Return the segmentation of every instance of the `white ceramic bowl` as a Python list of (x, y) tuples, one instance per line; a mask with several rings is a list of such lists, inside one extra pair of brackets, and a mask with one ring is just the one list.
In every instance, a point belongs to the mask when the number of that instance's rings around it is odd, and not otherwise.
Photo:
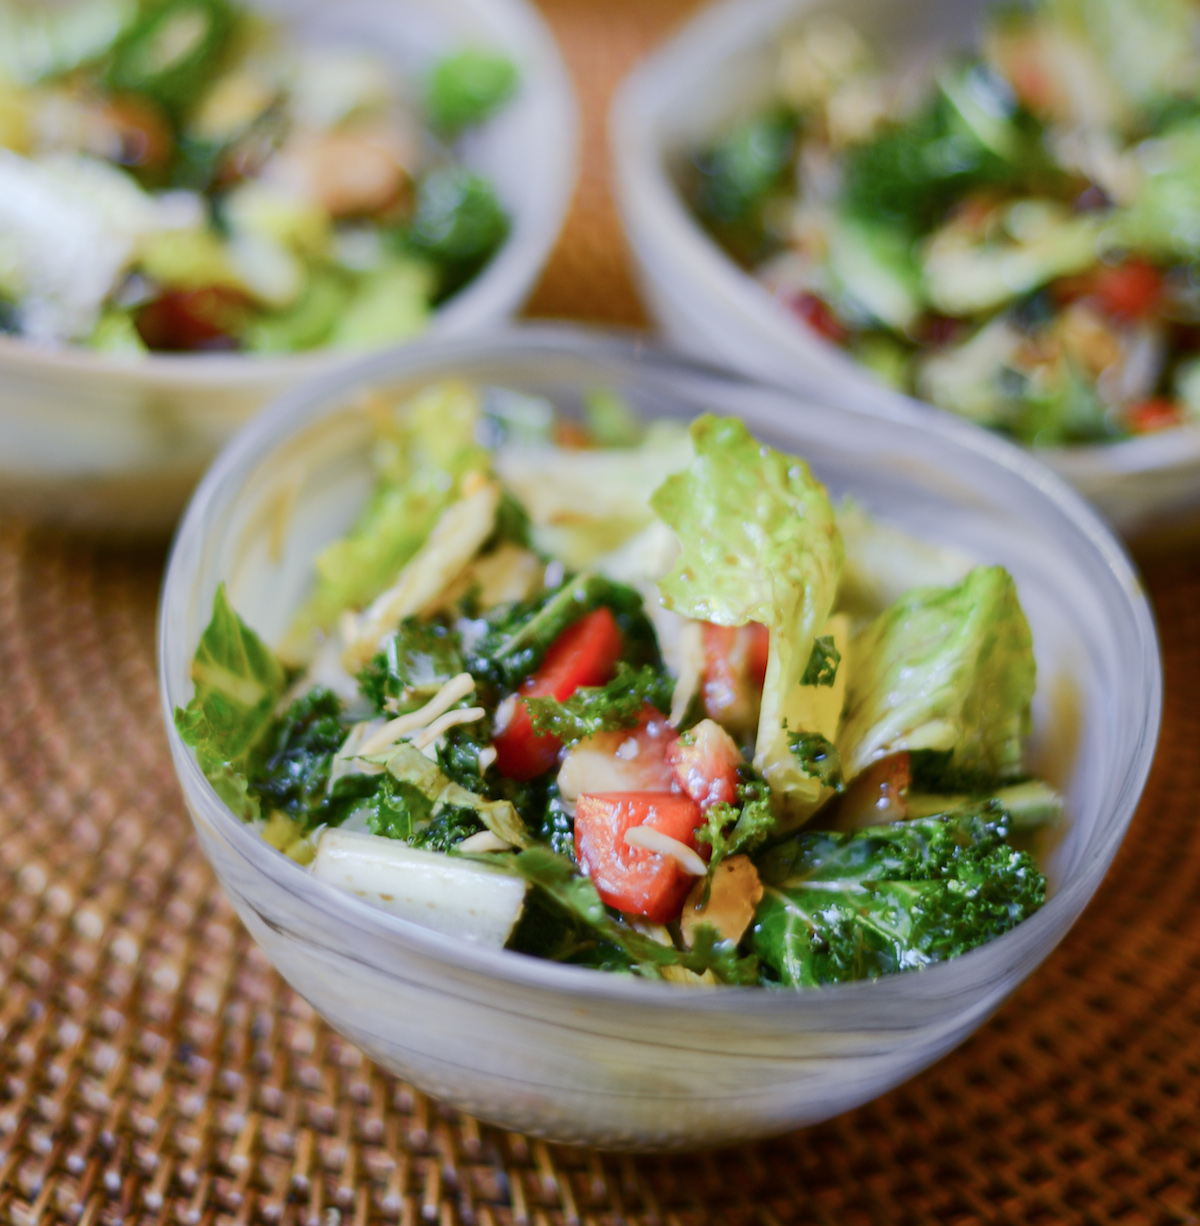
[[(939, 48), (972, 46), (989, 0), (911, 0), (903, 5), (883, 0), (726, 0), (705, 10), (639, 66), (618, 91), (609, 121), (619, 208), (650, 310), (666, 334), (685, 350), (814, 395), (884, 412), (908, 398), (886, 390), (847, 354), (815, 333), (719, 248), (695, 218), (678, 191), (672, 168), (730, 118), (768, 99), (774, 86), (773, 51), (778, 34), (813, 14), (832, 10), (855, 25), (886, 57), (901, 61), (933, 56)], [(1090, 499), (1119, 531), (1131, 539), (1148, 540), (1200, 526), (1200, 426), (1190, 425), (1111, 444), (1045, 449), (1037, 453)]]
[[(636, 339), (541, 326), (469, 342), (428, 342), (375, 357), (282, 400), (237, 436), (202, 482), (181, 524), (166, 574), (158, 625), (161, 692), (175, 765), (203, 847), (242, 920), (284, 976), (337, 1028), (376, 1060), (423, 1089), (489, 1121), (552, 1138), (616, 1147), (697, 1146), (774, 1132), (834, 1115), (891, 1088), (962, 1041), (1057, 944), (1097, 888), (1133, 813), (1154, 753), (1161, 701), (1160, 659), (1152, 617), (1138, 579), (1111, 533), (1066, 485), (1027, 455), (988, 434), (910, 410), (885, 418), (802, 403), (796, 396), (655, 351)], [(355, 400), (367, 388), (402, 393), (446, 375), (552, 397), (568, 414), (578, 410), (581, 392), (611, 387), (647, 416), (689, 417), (702, 411), (741, 415), (761, 438), (805, 455), (836, 496), (848, 493), (903, 527), (1012, 569), (1032, 626), (1040, 672), (1030, 764), (1066, 790), (1070, 823), (1046, 866), (1054, 891), (1042, 910), (1003, 937), (957, 960), (881, 980), (796, 992), (746, 988), (700, 990), (630, 979), (459, 943), (384, 913), (322, 882), (269, 847), (222, 804), (175, 732), (170, 714), (190, 698), (189, 664), (221, 580), (243, 616), (270, 642), (282, 633), (305, 590), (314, 553), (348, 526), (368, 491), (370, 422)]]
[[(230, 435), (269, 399), (348, 360), (345, 353), (315, 351), (291, 356), (157, 354), (123, 361), (77, 348), (50, 350), (0, 335), (0, 513), (100, 530), (167, 535), (203, 469)], [(457, 337), (504, 321), (523, 303), (558, 235), (575, 181), (577, 118), (571, 85), (551, 35), (528, 0), (338, 0), (253, 0), (300, 30), (302, 38), (370, 46), (405, 78), (413, 79), (441, 54), (462, 45), (486, 45), (506, 52), (518, 66), (522, 85), (515, 99), (463, 142), (465, 161), (492, 182), (513, 220), (508, 240), (479, 276), (434, 312), (427, 334)]]

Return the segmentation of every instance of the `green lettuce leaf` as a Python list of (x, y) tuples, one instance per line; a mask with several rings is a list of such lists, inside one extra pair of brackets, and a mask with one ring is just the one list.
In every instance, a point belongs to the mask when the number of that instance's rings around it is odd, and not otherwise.
[(425, 541), (443, 511), (460, 497), (462, 477), (470, 470), (488, 471), (488, 452), (475, 440), (481, 412), (478, 392), (463, 382), (447, 381), (425, 389), (404, 405), (384, 427), (376, 459), (380, 483), (354, 529), (345, 537), (324, 548), (315, 561), (316, 585), (288, 635), (287, 650), (302, 657), (312, 630), (329, 628), (344, 608), (361, 609), (388, 587)]
[(785, 726), (790, 716), (794, 731), (801, 730), (792, 707), (813, 654), (816, 638), (826, 625), (836, 595), (843, 558), (842, 544), (827, 494), (802, 461), (759, 444), (738, 420), (703, 416), (690, 427), (695, 459), (687, 471), (668, 478), (652, 497), (650, 505), (679, 538), (682, 552), (675, 566), (659, 585), (665, 606), (687, 616), (727, 626), (757, 621), (770, 628), (770, 647), (754, 759), (774, 793), (808, 806), (820, 795), (820, 783), (802, 772), (789, 749)]
[(977, 567), (954, 587), (913, 589), (856, 636), (852, 648), (854, 667), (848, 685), (844, 724), (839, 741), (846, 777), (852, 778), (873, 761), (902, 750), (951, 750), (956, 768), (983, 771), (1000, 779), (1020, 772), (1022, 743), (1030, 728), (1030, 705), (1037, 677), (1031, 635), (1011, 577), (1001, 566)]
[(215, 592), (212, 619), (202, 635), (191, 668), (195, 692), (186, 709), (176, 708), (175, 724), (184, 742), (196, 749), (198, 763), (223, 801), (245, 821), (260, 816), (259, 801), (248, 793), (246, 779), (274, 722), (274, 712), (287, 686), (286, 672), (276, 656), (233, 610), (222, 583)]
[(454, 782), (444, 774), (437, 763), (429, 759), (411, 744), (401, 743), (385, 753), (368, 757), (368, 761), (385, 763), (388, 772), (400, 787), (392, 786), (388, 793), (389, 811), (380, 815), (371, 831), (411, 841), (410, 835), (420, 832), (423, 824), (436, 819), (447, 809), (470, 810), (487, 829), (511, 845), (522, 847), (531, 842), (528, 829), (512, 803), (507, 800), (490, 800)]

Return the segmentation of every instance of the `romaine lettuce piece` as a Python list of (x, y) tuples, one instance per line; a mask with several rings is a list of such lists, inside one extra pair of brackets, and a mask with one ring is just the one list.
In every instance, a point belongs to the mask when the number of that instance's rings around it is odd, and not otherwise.
[(413, 259), (400, 259), (367, 275), (358, 286), (346, 310), (340, 317), (330, 337), (330, 344), (340, 348), (361, 348), (384, 345), (408, 339), (424, 330), (427, 325), (437, 276), (429, 265)]
[(1200, 256), (1200, 120), (1193, 119), (1174, 126), (1139, 149), (1140, 178), (1129, 208), (1117, 216), (1116, 233), (1129, 248), (1157, 259), (1194, 259)]
[(937, 310), (956, 317), (992, 310), (1059, 277), (1084, 271), (1098, 260), (1105, 221), (1101, 216), (1072, 214), (1067, 207), (1048, 200), (1023, 199), (1008, 209), (1004, 219), (1004, 234), (984, 241), (971, 225), (955, 219), (933, 235), (925, 250), (924, 265), (925, 287), (929, 300)]
[(222, 583), (215, 592), (212, 619), (202, 635), (191, 667), (195, 691), (186, 709), (176, 708), (175, 723), (182, 740), (196, 750), (198, 763), (222, 800), (245, 821), (260, 816), (259, 801), (247, 791), (247, 776), (252, 773), (255, 757), (274, 722), (274, 711), (286, 688), (286, 672), (277, 657), (232, 609)]
[(770, 629), (770, 648), (753, 763), (776, 794), (789, 804), (812, 805), (820, 796), (821, 782), (806, 774), (790, 752), (787, 725), (818, 634), (825, 627), (834, 602), (843, 560), (842, 544), (828, 496), (804, 462), (757, 443), (739, 420), (705, 416), (692, 423), (691, 436), (696, 455), (689, 469), (668, 479), (652, 496), (651, 506), (680, 539), (681, 556), (659, 587), (667, 607), (691, 617), (729, 626), (758, 621)]
[(394, 417), (382, 426), (383, 436), (376, 458), (382, 481), (356, 526), (347, 536), (325, 548), (315, 560), (316, 587), (299, 614), (281, 650), (286, 658), (306, 658), (313, 630), (330, 627), (344, 608), (361, 609), (397, 578), (399, 572), (425, 542), (442, 512), (459, 498), (462, 478), (470, 471), (488, 472), (489, 455), (475, 440), (480, 417), (479, 393), (464, 382), (447, 381), (430, 386), (400, 407)]
[(1013, 579), (1001, 566), (976, 567), (955, 587), (913, 589), (866, 627), (853, 641), (854, 668), (849, 678), (844, 723), (838, 743), (847, 780), (876, 760), (903, 750), (950, 750), (957, 768), (982, 770), (997, 778), (1011, 777), (1020, 771), (1022, 742), (1030, 730), (1030, 708), (1036, 673), (1030, 629), (1019, 604)]
[(493, 459), (498, 475), (530, 514), (533, 544), (573, 570), (587, 569), (655, 522), (648, 495), (670, 475), (685, 469), (693, 454), (688, 434), (673, 423), (654, 423), (638, 447), (573, 450), (547, 446), (502, 446)]

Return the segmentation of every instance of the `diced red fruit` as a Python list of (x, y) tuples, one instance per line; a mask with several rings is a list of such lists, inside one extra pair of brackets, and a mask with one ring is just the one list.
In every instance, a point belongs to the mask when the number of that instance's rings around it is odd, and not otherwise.
[(911, 783), (911, 767), (909, 753), (901, 752), (872, 763), (851, 782), (841, 797), (836, 812), (836, 824), (839, 829), (850, 830), (901, 820), (907, 816), (907, 798)]
[(748, 730), (757, 721), (763, 683), (766, 671), (769, 646), (769, 634), (765, 626), (755, 622), (734, 628), (706, 622), (701, 633), (705, 664), (701, 690), (706, 714), (709, 718), (737, 731)]
[(574, 834), (576, 858), (584, 872), (591, 878), (602, 901), (623, 913), (663, 924), (678, 918), (685, 898), (697, 878), (683, 870), (674, 858), (626, 843), (625, 832), (634, 827), (650, 827), (696, 851), (695, 831), (702, 821), (700, 806), (689, 797), (669, 792), (615, 792), (581, 795), (576, 808)]
[(842, 344), (848, 339), (849, 332), (826, 302), (819, 296), (810, 292), (804, 291), (789, 296), (786, 300), (788, 307), (803, 323), (825, 339), (837, 344)]
[(685, 737), (677, 738), (667, 750), (666, 759), (673, 769), (675, 781), (682, 792), (698, 803), (703, 813), (715, 803), (733, 803), (736, 797), (738, 766), (743, 762), (740, 750), (728, 733), (714, 721), (707, 719), (697, 724)]
[(578, 687), (602, 685), (612, 678), (621, 650), (620, 632), (612, 612), (603, 605), (584, 616), (561, 632), (547, 652), (540, 667), (521, 686), (508, 723), (494, 738), (497, 769), (506, 777), (527, 781), (543, 773), (554, 764), (561, 746), (557, 738), (550, 736), (536, 736), (524, 698), (549, 696), (564, 702)]
[(240, 345), (239, 337), (247, 321), (249, 302), (245, 295), (229, 287), (209, 286), (196, 289), (167, 289), (141, 308), (136, 318), (136, 327), (143, 341), (151, 350), (173, 352), (235, 351)]
[(1094, 292), (1102, 309), (1112, 316), (1129, 320), (1139, 320), (1154, 315), (1162, 300), (1163, 276), (1157, 268), (1143, 260), (1131, 259), (1119, 265), (1099, 269), (1096, 274)]
[(1184, 411), (1180, 405), (1166, 398), (1154, 398), (1142, 402), (1127, 409), (1125, 415), (1130, 430), (1137, 435), (1178, 426), (1184, 421)]

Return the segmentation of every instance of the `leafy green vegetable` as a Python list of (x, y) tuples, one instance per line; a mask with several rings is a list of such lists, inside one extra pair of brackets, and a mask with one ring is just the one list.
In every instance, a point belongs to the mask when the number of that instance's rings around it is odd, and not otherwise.
[(830, 616), (842, 564), (842, 545), (828, 497), (804, 462), (757, 443), (740, 421), (703, 416), (690, 426), (695, 458), (689, 470), (671, 477), (652, 496), (652, 507), (679, 538), (682, 552), (675, 566), (659, 585), (665, 606), (691, 617), (730, 626), (757, 620), (770, 629), (770, 646), (754, 760), (775, 793), (810, 804), (819, 796), (819, 784), (802, 773), (787, 747), (785, 720), (802, 727), (793, 712), (818, 633)]
[(985, 808), (969, 813), (918, 819), (846, 834), (807, 831), (771, 849), (758, 865), (765, 891), (752, 928), (751, 945), (770, 977), (789, 986), (806, 986), (880, 976), (957, 956), (1006, 932), (1037, 909), (1044, 900), (1045, 882), (1028, 853), (1015, 851), (1007, 842), (1007, 819), (1003, 813)]
[(407, 618), (358, 676), (359, 690), (380, 713), (389, 699), (397, 701), (393, 712), (389, 707), (389, 713), (401, 714), (423, 706), (449, 680), (463, 671), (460, 635), (440, 621)]
[(764, 781), (747, 766), (739, 770), (739, 780), (736, 791), (737, 806), (722, 802), (710, 806), (705, 815), (705, 824), (696, 831), (697, 840), (711, 847), (708, 877), (710, 881), (714, 870), (724, 858), (753, 851), (777, 831), (778, 823), (771, 806), (769, 789)]
[(116, 40), (104, 72), (105, 82), (115, 93), (140, 93), (154, 100), (177, 120), (213, 78), (237, 23), (237, 14), (229, 0), (162, 0), (142, 6), (142, 18)]
[[(847, 150), (841, 201), (847, 212), (871, 221), (896, 223), (914, 235), (927, 230), (963, 193), (981, 187), (1010, 185), (1041, 166), (1036, 145), (1013, 127), (1013, 106), (1010, 92), (979, 66), (966, 69), (981, 78), (972, 88), (949, 75), (927, 106), (905, 122), (892, 125), (871, 140)], [(980, 81), (987, 89), (994, 103), (989, 109), (993, 124), (984, 132), (977, 110), (965, 115), (962, 99), (980, 96)]]
[(372, 794), (367, 822), (369, 832), (380, 836), (409, 842), (415, 833), (429, 824), (433, 814), (433, 801), (417, 784), (403, 779), (398, 779), (389, 772), (383, 772), (377, 790)]
[(674, 683), (666, 672), (648, 665), (636, 669), (620, 661), (616, 676), (604, 686), (579, 688), (563, 703), (551, 697), (529, 698), (526, 702), (536, 735), (553, 735), (568, 746), (598, 733), (636, 727), (644, 705), (648, 703), (664, 713), (669, 712)]
[(999, 566), (976, 567), (954, 587), (913, 589), (866, 627), (853, 643), (854, 668), (849, 679), (844, 723), (840, 741), (847, 778), (852, 778), (872, 761), (902, 750), (952, 750), (957, 767), (984, 770), (999, 778), (1010, 778), (1020, 770), (1021, 746), (1030, 729), (1030, 705), (1037, 677), (1031, 635), (1010, 574)]
[(588, 433), (597, 446), (605, 448), (617, 448), (634, 447), (643, 439), (644, 427), (633, 408), (625, 398), (610, 388), (599, 387), (583, 394), (583, 405)]
[(330, 691), (319, 685), (294, 702), (276, 724), (271, 749), (261, 769), (253, 774), (249, 784), (267, 813), (281, 809), (294, 819), (303, 820), (325, 799), (333, 757), (345, 739), (347, 729), (342, 719), (339, 699)]
[(694, 159), (693, 203), (698, 213), (719, 235), (724, 244), (742, 259), (753, 259), (762, 256), (767, 240), (762, 213), (769, 196), (783, 185), (794, 152), (798, 125), (795, 115), (787, 111), (774, 111), (746, 120)]
[(623, 658), (632, 665), (648, 664), (661, 671), (662, 665), (653, 628), (644, 611), (642, 598), (634, 589), (596, 574), (584, 574), (570, 579), (533, 600), (496, 607), (482, 619), (483, 631), (469, 648), (465, 668), (480, 680), (512, 690), (538, 666), (549, 648), (561, 632), (588, 613), (603, 605), (611, 610), (622, 635)]
[(508, 942), (509, 949), (612, 969), (628, 969), (647, 977), (658, 978), (665, 967), (682, 967), (698, 975), (710, 970), (720, 982), (750, 984), (758, 981), (757, 959), (739, 957), (735, 943), (714, 941), (711, 931), (688, 952), (649, 938), (615, 918), (602, 903), (590, 878), (579, 875), (572, 862), (543, 847), (532, 847), (518, 854), (488, 857), (538, 887), (541, 894), (534, 917), (528, 925), (521, 923)]
[(195, 692), (186, 709), (176, 708), (175, 723), (182, 740), (196, 750), (198, 763), (218, 794), (234, 813), (246, 820), (260, 816), (259, 802), (248, 792), (246, 777), (253, 772), (262, 743), (273, 724), (275, 709), (286, 688), (286, 673), (276, 656), (240, 618), (230, 605), (223, 583), (214, 594), (213, 615), (200, 640), (191, 669)]
[(1118, 235), (1130, 248), (1154, 258), (1192, 260), (1200, 256), (1200, 136), (1200, 120), (1193, 118), (1173, 126), (1161, 134), (1150, 147), (1150, 156), (1143, 158), (1142, 171), (1135, 194), (1127, 210), (1117, 216), (1116, 226)]
[(425, 850), (446, 852), (471, 836), (482, 831), (485, 827), (477, 812), (470, 808), (451, 805), (442, 808), (432, 820), (409, 840), (411, 846)]
[[(402, 743), (382, 755), (388, 771), (394, 779), (421, 794), (430, 805), (427, 816), (437, 819), (447, 807), (468, 810), (475, 814), (483, 825), (501, 839), (514, 846), (524, 846), (530, 841), (527, 828), (514, 806), (508, 800), (490, 800), (454, 782), (444, 774), (438, 766), (410, 744)], [(396, 793), (393, 788), (393, 795), (398, 797), (394, 804), (396, 813), (395, 828), (402, 831), (406, 816), (416, 817), (422, 809), (407, 792)], [(381, 825), (391, 819), (380, 818)], [(409, 837), (401, 833), (398, 837)]]
[(802, 771), (809, 776), (819, 780), (823, 787), (839, 792), (844, 791), (844, 783), (840, 755), (836, 747), (821, 734), (801, 732), (791, 735), (788, 742), (790, 750), (799, 763)]
[(490, 184), (484, 179), (461, 167), (447, 167), (431, 171), (418, 183), (414, 213), (405, 237), (409, 248), (439, 266), (438, 300), (448, 296), (476, 274), (502, 244), (509, 233), (509, 219)]
[(473, 388), (452, 380), (426, 387), (385, 424), (377, 458), (380, 482), (354, 528), (347, 535), (324, 549), (315, 559), (316, 586), (289, 633), (287, 646), (302, 654), (312, 629), (329, 627), (345, 608), (362, 608), (390, 584), (427, 539), (440, 514), (458, 497), (462, 477), (471, 470), (488, 471), (488, 454), (475, 440), (480, 418), (479, 394)]
[(832, 635), (816, 636), (810, 658), (801, 679), (801, 684), (809, 686), (834, 686), (841, 655), (836, 646)]
[(483, 121), (514, 94), (518, 81), (518, 73), (515, 65), (505, 56), (484, 49), (468, 48), (439, 59), (431, 74), (426, 91), (425, 108), (430, 124), (444, 135), (452, 137), (465, 128)]

